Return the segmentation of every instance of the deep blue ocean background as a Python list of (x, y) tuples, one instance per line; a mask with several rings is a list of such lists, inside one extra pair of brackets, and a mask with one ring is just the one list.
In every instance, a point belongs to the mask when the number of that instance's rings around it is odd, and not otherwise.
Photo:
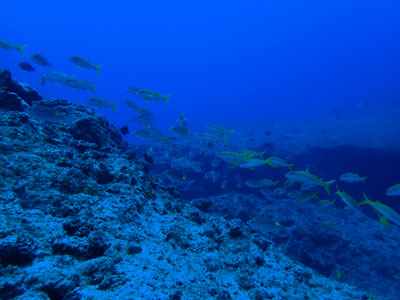
[[(131, 116), (124, 108), (123, 100), (132, 99), (144, 103), (126, 92), (126, 88), (131, 85), (152, 89), (171, 96), (169, 106), (162, 103), (151, 103), (146, 106), (154, 113), (159, 127), (165, 130), (174, 123), (179, 113), (185, 112), (192, 128), (197, 130), (212, 122), (228, 126), (247, 120), (319, 118), (332, 114), (331, 108), (345, 108), (354, 106), (367, 99), (384, 103), (397, 103), (400, 95), (400, 39), (400, 3), (396, 1), (340, 1), (333, 1), (157, 1), (117, 1), (113, 2), (85, 1), (56, 2), (52, 1), (3, 1), (0, 13), (1, 38), (16, 44), (28, 44), (26, 54), (41, 53), (53, 63), (54, 70), (96, 83), (97, 96), (121, 103), (116, 113), (110, 110), (100, 111), (119, 127), (126, 124)], [(43, 87), (38, 84), (39, 77), (45, 70), (39, 66), (36, 73), (27, 73), (18, 67), (19, 61), (28, 60), (15, 51), (9, 52), (1, 50), (0, 55), (1, 67), (10, 69), (15, 77), (32, 85), (45, 97), (60, 97), (83, 103), (93, 94), (88, 90), (84, 92), (53, 84)], [(102, 64), (99, 77), (91, 70), (79, 69), (67, 59), (74, 55), (82, 56), (95, 64)]]

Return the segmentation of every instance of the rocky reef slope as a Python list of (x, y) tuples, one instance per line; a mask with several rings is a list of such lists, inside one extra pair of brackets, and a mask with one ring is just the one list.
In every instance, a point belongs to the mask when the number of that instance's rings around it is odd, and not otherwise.
[(0, 299), (49, 299), (53, 300), (104, 299), (360, 299), (369, 299), (369, 293), (340, 282), (330, 280), (285, 255), (267, 239), (256, 232), (239, 219), (228, 220), (219, 216), (213, 216), (175, 197), (174, 190), (164, 185), (157, 177), (152, 175), (148, 165), (136, 158), (133, 152), (125, 151), (126, 145), (119, 133), (108, 121), (87, 107), (58, 99), (43, 99), (34, 91), (13, 81), (8, 71), (1, 71), (0, 76), (0, 254)]
[(400, 107), (396, 105), (387, 104), (376, 102), (361, 107), (357, 107), (339, 112), (330, 116), (298, 120), (272, 121), (265, 120), (265, 122), (244, 127), (240, 126), (235, 127), (238, 146), (251, 144), (267, 151), (272, 151), (284, 157), (295, 156), (301, 156), (308, 153), (316, 148), (340, 150), (341, 147), (355, 147), (363, 149), (367, 149), (393, 151), (399, 151), (400, 147), (400, 141), (398, 138), (400, 130)]

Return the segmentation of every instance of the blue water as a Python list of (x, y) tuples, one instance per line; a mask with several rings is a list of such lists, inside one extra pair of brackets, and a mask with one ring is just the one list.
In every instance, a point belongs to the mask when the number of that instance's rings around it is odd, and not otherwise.
[[(127, 125), (131, 132), (141, 127), (130, 119), (135, 113), (124, 104), (124, 100), (130, 99), (154, 113), (157, 128), (168, 134), (170, 126), (176, 125), (179, 114), (184, 111), (191, 132), (201, 132), (208, 124), (218, 124), (242, 134), (241, 130), (273, 121), (285, 122), (309, 120), (342, 119), (344, 115), (367, 103), (375, 108), (368, 111), (370, 116), (382, 109), (399, 112), (400, 106), (400, 1), (264, 1), (120, 1), (108, 2), (71, 0), (67, 2), (43, 1), (2, 1), (0, 13), (0, 38), (16, 45), (27, 43), (25, 58), (20, 52), (0, 50), (0, 69), (9, 69), (15, 78), (32, 86), (45, 98), (63, 98), (76, 103), (85, 104), (88, 97), (97, 96), (118, 104), (115, 111), (108, 109), (95, 109), (118, 128)], [(283, 157), (293, 163), (298, 171), (311, 167), (311, 172), (326, 180), (337, 179), (346, 171), (368, 176), (367, 185), (339, 185), (360, 202), (364, 191), (374, 200), (381, 199), (400, 213), (399, 198), (386, 197), (385, 192), (388, 187), (399, 182), (400, 155), (398, 151), (333, 147), (327, 150), (315, 149), (302, 157)], [(268, 176), (283, 183), (286, 170), (276, 169), (239, 170), (229, 168), (225, 162), (216, 168), (219, 174), (215, 182), (205, 179), (205, 170), (201, 173), (187, 172), (188, 182), (180, 190), (183, 199), (213, 196), (230, 192), (263, 195), (243, 185), (243, 181)], [(61, 72), (95, 84), (96, 96), (89, 90), (83, 91), (52, 83), (39, 85), (40, 76), (51, 70)], [(170, 95), (170, 105), (163, 102), (147, 102), (128, 93), (125, 89), (132, 85)], [(26, 72), (17, 65), (24, 60), (30, 62), (29, 56), (34, 53), (42, 53), (53, 65), (52, 69), (34, 65), (36, 72)], [(99, 77), (93, 70), (80, 69), (68, 60), (72, 56), (81, 56), (96, 65), (101, 64)], [(211, 169), (212, 155), (201, 152), (198, 157), (181, 151), (180, 155)], [(256, 140), (257, 151), (269, 151), (262, 141)], [(365, 208), (365, 214), (376, 221), (378, 216), (369, 208)], [(263, 127), (259, 127), (262, 137), (266, 139), (272, 134)], [(139, 142), (133, 136), (127, 135), (123, 138), (129, 142)], [(153, 153), (156, 165), (164, 153)], [(337, 208), (342, 209), (345, 205), (337, 198)], [(226, 190), (222, 189), (225, 177), (229, 179)], [(292, 133), (282, 131), (288, 140)], [(336, 196), (324, 194), (329, 200)], [(364, 126), (361, 121), (354, 126)], [(252, 148), (249, 142), (245, 147)]]
[[(170, 106), (159, 103), (147, 105), (155, 115), (160, 127), (166, 129), (173, 124), (179, 113), (185, 111), (193, 129), (199, 129), (210, 123), (229, 124), (239, 120), (254, 119), (289, 119), (330, 115), (332, 105), (338, 108), (356, 105), (366, 99), (392, 102), (399, 99), (400, 58), (398, 54), (400, 50), (400, 20), (398, 16), (400, 5), (397, 1), (286, 1), (205, 1), (198, 2), (176, 1), (118, 1), (111, 4), (97, 1), (71, 1), (65, 2), (43, 1), (5, 1), (0, 12), (1, 39), (17, 44), (27, 43), (26, 54), (42, 53), (54, 64), (54, 70), (70, 74), (97, 84), (97, 95), (120, 103), (125, 99), (134, 99), (124, 90), (131, 85), (157, 90), (163, 94), (171, 94)], [(20, 54), (1, 50), (0, 55), (1, 68), (10, 68), (15, 77), (30, 84), (46, 97), (60, 97), (83, 103), (92, 92), (74, 91), (68, 88), (50, 84), (44, 88), (38, 84), (38, 77), (44, 70), (38, 66), (38, 72), (29, 74), (16, 65), (24, 58)], [(79, 69), (67, 59), (74, 55), (82, 56), (95, 64), (102, 64), (99, 77), (91, 70)], [(103, 111), (116, 125), (124, 125), (130, 117), (121, 103), (117, 112)]]

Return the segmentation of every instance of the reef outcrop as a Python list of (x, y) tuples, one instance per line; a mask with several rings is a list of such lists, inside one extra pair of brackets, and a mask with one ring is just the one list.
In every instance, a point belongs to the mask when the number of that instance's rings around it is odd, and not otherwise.
[(58, 99), (42, 99), (37, 92), (12, 80), (8, 72), (3, 70), (0, 74), (0, 154), (0, 299), (34, 299), (71, 300), (100, 298), (109, 299), (346, 299), (368, 299), (369, 294), (353, 286), (327, 278), (288, 257), (270, 241), (238, 219), (229, 220), (219, 216), (213, 216), (191, 204), (183, 201), (157, 177), (152, 174), (147, 164), (126, 151), (126, 145), (116, 128), (104, 118), (85, 106)]

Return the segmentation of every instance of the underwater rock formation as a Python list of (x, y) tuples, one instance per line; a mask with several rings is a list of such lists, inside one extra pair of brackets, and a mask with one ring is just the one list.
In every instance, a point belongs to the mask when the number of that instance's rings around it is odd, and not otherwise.
[[(293, 200), (274, 199), (270, 195), (269, 200), (254, 195), (234, 192), (217, 196), (193, 199), (191, 203), (204, 212), (210, 212), (223, 216), (230, 221), (239, 218), (243, 220), (257, 231), (268, 236), (271, 243), (296, 260), (329, 278), (335, 278), (338, 270), (343, 274), (342, 281), (349, 282), (361, 288), (377, 291), (381, 294), (390, 295), (389, 299), (396, 299), (400, 284), (396, 277), (400, 270), (400, 256), (397, 250), (400, 246), (400, 229), (394, 225), (390, 233), (386, 231), (374, 220), (370, 219), (360, 212), (340, 209), (336, 209), (332, 206), (325, 207), (309, 203), (303, 203)], [(252, 222), (254, 216), (258, 216), (261, 212), (265, 217), (261, 223)], [(275, 226), (274, 222), (278, 222), (281, 226)], [(271, 219), (269, 225), (265, 220)]]
[(344, 283), (328, 279), (309, 268), (288, 257), (267, 238), (262, 236), (239, 219), (229, 220), (219, 216), (212, 216), (192, 205), (172, 196), (173, 192), (139, 160), (131, 153), (125, 153), (126, 145), (117, 129), (106, 120), (87, 107), (58, 99), (42, 99), (35, 92), (21, 93), (24, 88), (14, 81), (2, 80), (0, 87), (8, 95), (16, 93), (13, 101), (0, 98), (0, 105), (5, 111), (0, 114), (0, 299), (137, 299), (368, 299), (369, 293)]
[(0, 108), (12, 110), (17, 110), (21, 111), (27, 108), (24, 102), (29, 105), (32, 105), (34, 101), (38, 101), (43, 99), (38, 93), (26, 84), (21, 84), (14, 80), (11, 76), (10, 72), (6, 70), (0, 70)]
[(242, 127), (238, 126), (237, 131), (237, 136), (243, 137), (237, 144), (251, 144), (259, 151), (273, 152), (275, 155), (285, 157), (307, 155), (309, 151), (316, 148), (329, 149), (333, 151), (342, 147), (356, 147), (362, 149), (373, 149), (395, 151), (400, 151), (400, 141), (398, 138), (398, 128), (400, 128), (400, 110), (398, 107), (386, 106), (382, 103), (376, 103), (375, 106), (368, 107), (348, 112), (339, 118), (331, 116), (323, 118), (313, 118), (296, 120), (278, 121), (267, 121), (263, 124), (258, 124), (253, 127), (252, 126)]

